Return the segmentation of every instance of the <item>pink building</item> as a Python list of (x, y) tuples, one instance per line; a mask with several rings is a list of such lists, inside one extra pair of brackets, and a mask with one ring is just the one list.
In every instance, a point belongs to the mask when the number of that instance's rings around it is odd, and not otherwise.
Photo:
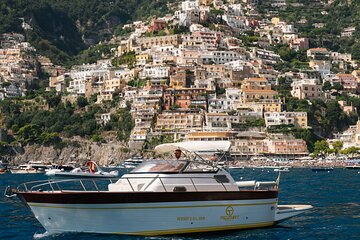
[(358, 87), (358, 83), (356, 77), (354, 75), (350, 74), (344, 74), (340, 73), (342, 74), (337, 74), (336, 76), (339, 80), (339, 82), (343, 85), (344, 89), (344, 90), (351, 91), (357, 91)]

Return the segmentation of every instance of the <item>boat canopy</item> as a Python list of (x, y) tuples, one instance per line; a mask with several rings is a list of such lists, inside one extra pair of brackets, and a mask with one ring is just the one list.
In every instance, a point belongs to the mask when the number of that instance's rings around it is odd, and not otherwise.
[(184, 151), (200, 153), (201, 152), (216, 152), (225, 151), (223, 152), (229, 151), (231, 146), (231, 142), (229, 141), (187, 141), (189, 142), (168, 143), (159, 145), (155, 147), (155, 152), (159, 154), (170, 153), (168, 152), (173, 152), (178, 149)]

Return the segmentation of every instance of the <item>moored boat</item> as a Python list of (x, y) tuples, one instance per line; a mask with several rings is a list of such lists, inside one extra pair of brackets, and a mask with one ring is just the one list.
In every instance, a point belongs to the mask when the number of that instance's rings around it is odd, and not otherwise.
[(289, 168), (287, 167), (281, 167), (279, 168), (275, 168), (274, 171), (277, 172), (290, 172)]
[(88, 161), (85, 167), (74, 168), (73, 170), (69, 171), (65, 171), (61, 169), (53, 169), (46, 172), (46, 175), (53, 178), (114, 178), (118, 177), (118, 171), (114, 171), (108, 172), (102, 170), (96, 163), (92, 161)]
[(332, 171), (335, 169), (331, 167), (320, 167), (318, 168), (312, 168), (312, 171), (319, 172), (327, 172)]
[(41, 173), (45, 173), (45, 171), (52, 165), (49, 165), (39, 161), (30, 161), (26, 164), (23, 164), (16, 167), (14, 167), (10, 168), (10, 172), (13, 174), (30, 174)]
[(348, 165), (350, 166), (345, 166), (346, 169), (353, 170), (360, 170), (360, 165)]
[[(154, 149), (159, 154), (175, 151), (176, 160), (150, 160), (142, 163), (130, 173), (124, 175), (116, 181), (111, 180), (104, 190), (92, 180), (88, 180), (92, 188), (83, 179), (25, 183), (12, 192), (18, 195), (30, 208), (38, 220), (49, 233), (76, 232), (111, 233), (137, 235), (158, 235), (229, 230), (270, 226), (311, 209), (312, 205), (278, 205), (278, 188), (279, 180), (267, 182), (253, 181), (235, 181), (231, 175), (223, 168), (217, 168), (217, 163), (201, 157), (199, 153), (205, 151), (215, 151), (221, 153), (230, 149), (230, 142), (225, 141), (215, 142), (195, 142), (161, 144)], [(83, 189), (79, 191), (63, 189), (62, 184), (68, 185), (71, 180), (77, 183)], [(193, 158), (182, 159), (180, 155), (185, 152), (192, 152)]]
[(131, 169), (135, 168), (139, 165), (144, 161), (143, 157), (139, 156), (135, 156), (135, 157), (130, 158), (124, 161), (120, 166), (120, 168)]
[(31, 164), (23, 164), (25, 165), (20, 165), (17, 167), (10, 168), (10, 172), (13, 174), (29, 174), (42, 173), (45, 171), (39, 170), (38, 170), (30, 165)]

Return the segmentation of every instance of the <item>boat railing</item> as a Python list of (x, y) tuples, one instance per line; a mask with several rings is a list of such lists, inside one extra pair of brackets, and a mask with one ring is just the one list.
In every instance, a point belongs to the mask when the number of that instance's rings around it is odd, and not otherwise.
[(87, 178), (85, 179), (74, 179), (54, 180), (54, 179), (34, 181), (20, 184), (17, 188), (18, 191), (33, 192), (42, 192), (44, 191), (53, 192), (60, 191), (58, 192), (69, 191), (106, 191), (109, 184), (114, 183), (120, 178), (98, 179)]
[[(158, 185), (162, 189), (158, 189), (158, 191), (172, 192), (177, 191), (177, 192), (186, 191), (189, 186), (193, 189), (194, 192), (207, 191), (203, 189), (209, 186), (214, 186), (214, 182), (219, 187), (219, 191), (234, 191), (234, 185), (240, 188), (250, 186), (239, 186), (240, 182), (232, 183), (224, 176), (215, 175), (215, 177), (191, 177), (183, 178), (185, 177), (166, 176), (146, 177), (148, 176), (134, 178), (132, 177), (112, 178), (106, 179), (94, 179), (90, 178), (82, 179), (72, 179), (56, 180), (52, 179), (46, 180), (34, 181), (20, 184), (17, 188), (18, 191), (33, 192), (53, 192), (84, 191), (88, 192), (91, 191), (96, 192), (105, 191), (109, 191), (110, 185), (117, 186), (116, 182), (120, 179), (124, 181), (118, 186), (122, 186), (122, 191), (128, 191), (132, 192), (139, 191), (146, 191), (151, 188), (152, 184), (158, 181)], [(251, 185), (254, 190), (266, 190), (275, 189), (274, 182), (257, 182), (253, 181)], [(146, 182), (140, 190), (136, 184), (132, 183), (132, 180), (138, 180), (141, 179), (150, 179), (150, 181)], [(169, 179), (173, 180), (178, 179), (187, 179), (189, 180), (186, 184), (179, 182), (179, 184), (169, 183), (165, 181)], [(209, 183), (204, 182), (198, 183), (199, 179), (203, 179), (213, 180)]]

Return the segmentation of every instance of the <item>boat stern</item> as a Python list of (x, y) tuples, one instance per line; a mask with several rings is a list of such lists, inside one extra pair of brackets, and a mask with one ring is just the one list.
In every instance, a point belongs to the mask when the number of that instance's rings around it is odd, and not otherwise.
[(278, 205), (278, 206), (275, 213), (275, 222), (278, 223), (305, 212), (308, 211), (314, 207), (311, 205)]

